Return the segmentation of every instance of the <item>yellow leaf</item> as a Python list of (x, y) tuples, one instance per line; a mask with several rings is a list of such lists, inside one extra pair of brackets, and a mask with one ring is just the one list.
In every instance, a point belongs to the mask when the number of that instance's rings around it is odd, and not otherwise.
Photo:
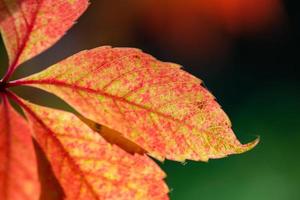
[(181, 70), (179, 65), (171, 63), (162, 62), (136, 49), (102, 47), (87, 51), (83, 51), (39, 73), (10, 84), (13, 85), (28, 85), (40, 88), (55, 94), (60, 97), (80, 112), (83, 116), (118, 132), (147, 151), (152, 156), (160, 160), (165, 158), (180, 161), (187, 159), (206, 161), (210, 158), (220, 158), (230, 154), (242, 153), (252, 148), (257, 144), (257, 140), (243, 146), (237, 139), (232, 130), (230, 121), (211, 93), (201, 85), (201, 80)]
[(156, 164), (156, 163), (146, 156), (137, 154), (133, 155), (127, 153), (119, 148), (108, 143), (97, 133), (92, 130), (73, 114), (62, 111), (46, 108), (29, 103), (14, 96), (14, 98), (23, 108), (34, 132), (37, 141), (45, 153), (52, 167), (53, 171), (62, 187), (68, 200), (98, 200), (102, 199), (121, 200), (126, 200), (130, 199), (137, 200), (163, 200), (168, 199), (167, 193), (168, 189), (162, 179), (166, 176)]
[(10, 66), (8, 71), (4, 79), (6, 81), (20, 64), (30, 59), (48, 48), (61, 38), (69, 28), (73, 25), (75, 20), (85, 11), (88, 5), (88, 0), (75, 0), (71, 1), (59, 0), (51, 1), (53, 0), (0, 0), (0, 29), (9, 58)]

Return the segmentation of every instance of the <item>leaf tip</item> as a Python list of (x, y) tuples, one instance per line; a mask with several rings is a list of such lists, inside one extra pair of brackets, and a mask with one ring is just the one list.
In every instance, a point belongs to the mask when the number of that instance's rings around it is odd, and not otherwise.
[(241, 149), (238, 151), (236, 152), (239, 154), (252, 150), (255, 146), (257, 146), (260, 141), (260, 136), (257, 136), (257, 138), (251, 142), (250, 142), (246, 144), (242, 145)]

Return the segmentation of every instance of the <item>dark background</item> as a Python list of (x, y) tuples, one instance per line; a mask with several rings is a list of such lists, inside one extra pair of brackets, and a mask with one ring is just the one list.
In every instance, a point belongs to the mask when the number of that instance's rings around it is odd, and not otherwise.
[[(160, 165), (169, 174), (166, 180), (171, 190), (170, 197), (174, 200), (254, 200), (300, 200), (300, 194), (300, 97), (299, 44), (299, 8), (296, 1), (273, 1), (278, 3), (264, 14), (256, 16), (257, 13), (264, 13), (263, 0), (252, 6), (230, 12), (236, 15), (225, 23), (223, 17), (217, 14), (221, 11), (187, 5), (188, 1), (181, 7), (174, 8), (180, 0), (164, 4), (163, 1), (147, 0), (150, 4), (144, 4), (134, 0), (99, 0), (91, 2), (90, 8), (80, 19), (78, 23), (52, 48), (27, 63), (17, 71), (15, 78), (21, 77), (39, 71), (44, 68), (83, 49), (88, 49), (102, 45), (127, 46), (139, 48), (161, 60), (175, 62), (183, 65), (184, 69), (202, 79), (207, 87), (216, 97), (219, 102), (230, 117), (236, 134), (244, 144), (260, 136), (262, 141), (255, 149), (242, 155), (237, 155), (218, 160), (212, 160), (207, 163), (188, 161), (183, 164), (169, 161)], [(23, 97), (40, 104), (66, 109), (65, 104), (50, 95), (31, 89), (21, 88), (16, 91)], [(0, 64), (5, 66), (7, 62), (5, 51), (2, 43), (0, 43)], [(272, 16), (271, 20), (263, 20)], [(258, 20), (248, 20), (257, 17)], [(1, 67), (2, 74), (5, 68)]]

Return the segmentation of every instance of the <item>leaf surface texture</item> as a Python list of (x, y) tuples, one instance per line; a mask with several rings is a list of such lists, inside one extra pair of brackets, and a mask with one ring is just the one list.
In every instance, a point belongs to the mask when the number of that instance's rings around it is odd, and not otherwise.
[(97, 133), (92, 130), (73, 114), (62, 111), (47, 108), (39, 106), (22, 101), (22, 105), (34, 132), (37, 141), (44, 151), (52, 167), (53, 171), (65, 192), (66, 199), (71, 200), (83, 200), (87, 199), (92, 200), (108, 199), (117, 200), (127, 199), (140, 200), (154, 199), (163, 200), (168, 199), (168, 189), (163, 180), (165, 175), (156, 164), (156, 163), (146, 156), (137, 154), (133, 155), (129, 154), (118, 147), (108, 143)]
[(29, 85), (40, 88), (55, 94), (60, 97), (80, 112), (85, 117), (119, 132), (126, 138), (134, 142), (143, 148), (152, 156), (160, 160), (167, 159), (182, 161), (186, 159), (206, 161), (210, 158), (220, 158), (230, 154), (242, 153), (252, 148), (258, 141), (243, 145), (238, 141), (231, 128), (231, 123), (226, 115), (210, 92), (201, 85), (201, 80), (181, 70), (179, 65), (171, 63), (162, 62), (136, 49), (122, 48), (101, 47), (79, 53), (41, 72), (19, 81), (18, 84)]
[(85, 11), (88, 5), (88, 0), (9, 0), (0, 0), (0, 29), (7, 51), (9, 58), (10, 64), (14, 69), (20, 64), (37, 55), (51, 46), (64, 35), (67, 30), (73, 25), (75, 20)]
[(33, 144), (29, 126), (23, 117), (18, 114), (11, 106), (5, 97), (0, 104), (0, 179), (0, 200), (38, 200), (39, 198), (40, 185), (39, 184), (37, 167)]

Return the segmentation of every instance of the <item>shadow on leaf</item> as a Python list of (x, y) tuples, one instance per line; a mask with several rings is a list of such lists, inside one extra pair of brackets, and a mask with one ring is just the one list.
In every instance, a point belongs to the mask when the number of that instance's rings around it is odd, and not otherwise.
[(147, 153), (148, 152), (138, 145), (122, 136), (122, 134), (105, 126), (99, 124), (91, 120), (86, 118), (81, 115), (77, 115), (78, 118), (86, 124), (93, 130), (99, 133), (105, 140), (113, 145), (115, 144), (116, 145), (121, 148), (127, 152), (131, 154), (136, 154), (134, 153), (140, 154), (142, 155)]
[(35, 139), (33, 139), (33, 142), (37, 159), (38, 165), (38, 169), (39, 177), (41, 185), (41, 194), (39, 200), (61, 200), (65, 199), (65, 195), (63, 190), (55, 176), (50, 164), (44, 152), (39, 145)]

